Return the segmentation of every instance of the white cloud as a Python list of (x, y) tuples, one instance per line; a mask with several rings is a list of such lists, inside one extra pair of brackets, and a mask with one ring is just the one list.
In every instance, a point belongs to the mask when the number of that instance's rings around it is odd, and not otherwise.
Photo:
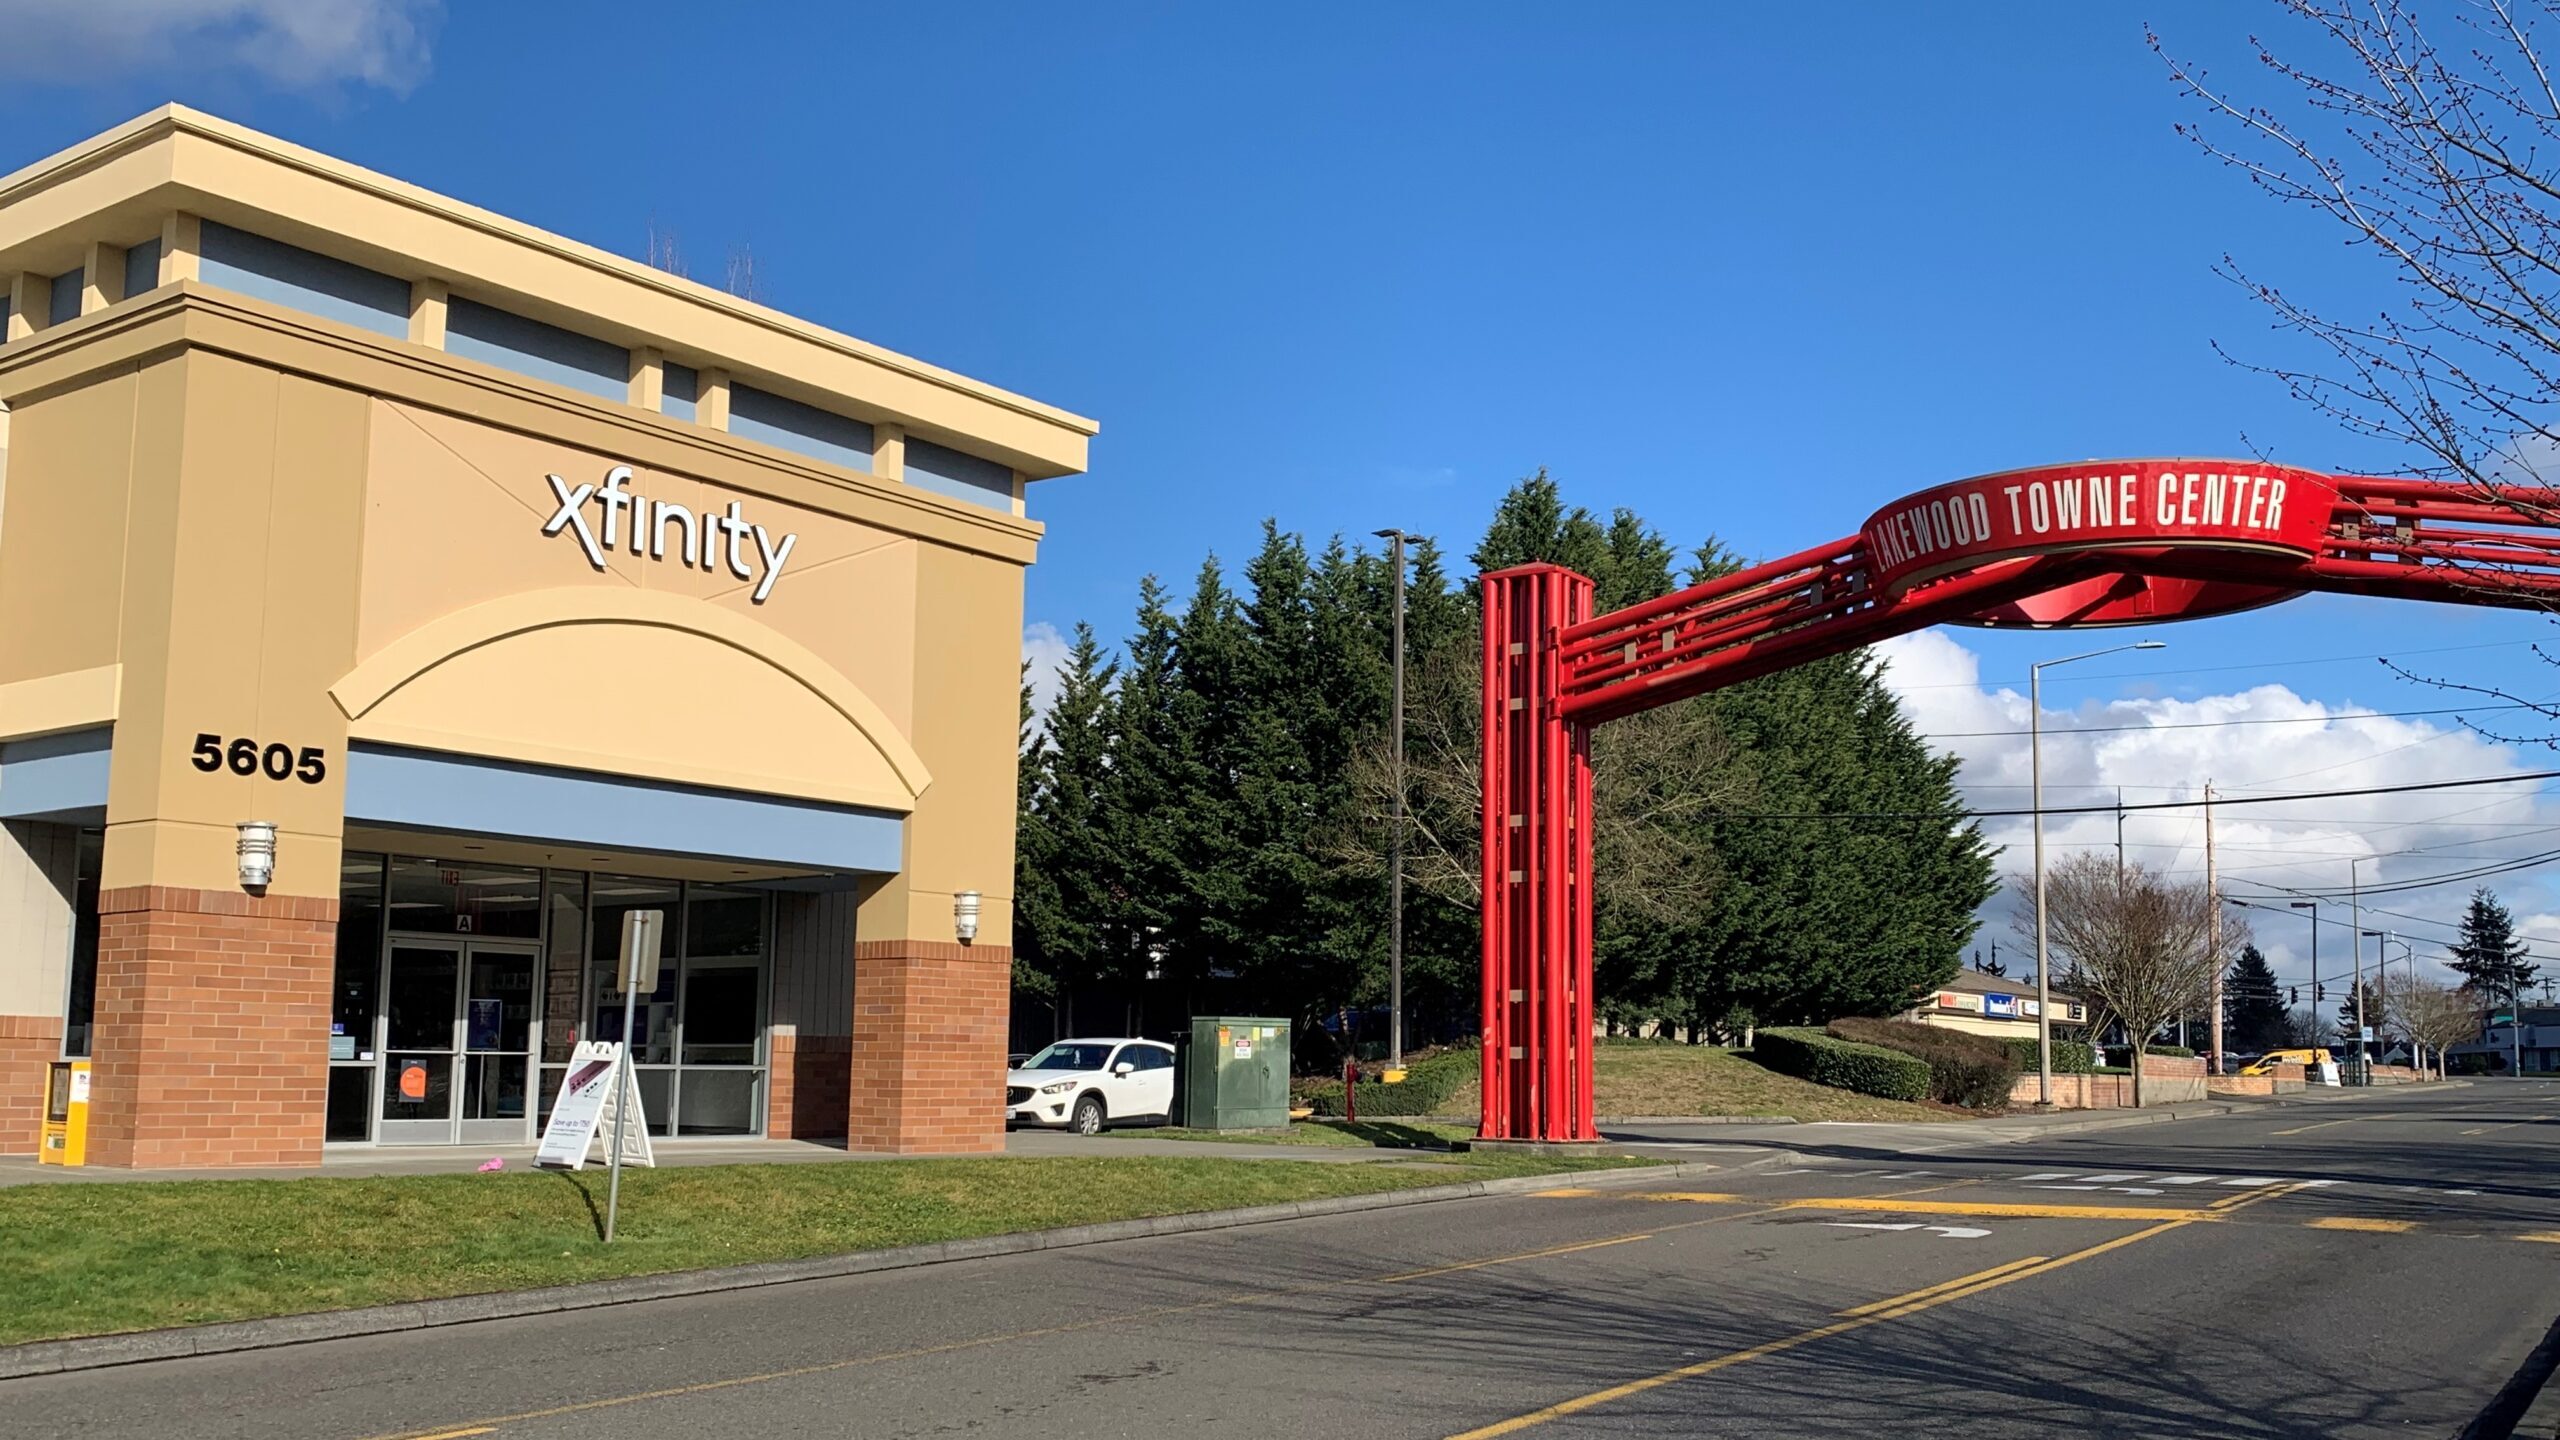
[(1025, 627), (1022, 637), (1022, 657), (1029, 667), (1027, 678), (1031, 687), (1035, 718), (1045, 717), (1055, 702), (1060, 688), (1060, 668), (1069, 658), (1071, 645), (1052, 623), (1034, 622)]
[[(2348, 719), (2371, 709), (2327, 704), (2275, 683), (2204, 697), (2060, 701), (2048, 684), (2043, 741), (2047, 864), (2084, 849), (2113, 853), (2117, 785), (2126, 805), (2196, 799), (2209, 778), (2221, 797), (2324, 791), (2525, 773), (2548, 763), (2450, 724), (2424, 719)], [(2216, 840), (2224, 893), (2245, 896), (2347, 889), (2353, 860), (2367, 889), (2560, 848), (2560, 805), (2519, 784), (2216, 808)], [(2030, 803), (2028, 699), (2018, 688), (1982, 686), (1979, 657), (1946, 632), (1931, 631), (1898, 638), (1877, 647), (1890, 662), (1887, 680), (1916, 726), (1964, 762), (1960, 783), (1976, 809), (2026, 809)], [(2364, 929), (2396, 931), (2413, 945), (2425, 973), (2442, 976), (2441, 958), (2475, 881), (2376, 896), (2365, 911)], [(2200, 808), (2127, 813), (2123, 824), (2127, 858), (2197, 877), (2204, 869), (2204, 827)], [(2308, 981), (2310, 924), (2301, 912), (2246, 911), (2261, 946), (2286, 984)], [(2560, 895), (2529, 869), (2483, 878), (2517, 913), (2519, 933), (2560, 939)], [(2348, 970), (2349, 905), (2321, 901), (2320, 969), (2331, 985)], [(2030, 867), (2032, 820), (2021, 815), (1984, 821), (2004, 874)], [(2029, 952), (2010, 926), (2006, 894), (1988, 905), (1976, 946), (1998, 942), (2005, 961)], [(2102, 813), (2055, 815), (2059, 806), (2108, 806)], [(2535, 947), (2560, 959), (2560, 944)]]
[(182, 69), (192, 75), (219, 69), (245, 69), (288, 88), (308, 89), (349, 81), (403, 93), (423, 79), (429, 67), (432, 32), (441, 7), (438, 0), (20, 0), (12, 6), (10, 43), (0, 47), (0, 74), (43, 83), (75, 83), (118, 75)]

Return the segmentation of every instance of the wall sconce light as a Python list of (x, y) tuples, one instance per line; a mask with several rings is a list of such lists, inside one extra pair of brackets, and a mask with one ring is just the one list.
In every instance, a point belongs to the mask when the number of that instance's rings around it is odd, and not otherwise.
[(277, 842), (275, 826), (267, 821), (247, 821), (238, 824), (237, 852), (240, 882), (243, 888), (253, 891), (263, 890), (272, 882)]
[(954, 913), (955, 929), (959, 942), (965, 945), (973, 942), (978, 932), (982, 898), (980, 891), (969, 890), (954, 893)]

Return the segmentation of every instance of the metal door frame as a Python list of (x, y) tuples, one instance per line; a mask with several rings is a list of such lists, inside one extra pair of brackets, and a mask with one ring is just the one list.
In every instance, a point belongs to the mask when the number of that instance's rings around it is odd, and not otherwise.
[[(388, 938), (382, 949), (375, 1030), (378, 1073), (373, 1134), (375, 1144), (457, 1144), (461, 1098), (463, 998), (467, 978), (468, 944), (462, 936)], [(396, 1055), (388, 1043), (392, 968), (396, 957), (403, 951), (448, 951), (455, 962), (446, 1043), (442, 1050), (400, 1050), (399, 1055), (442, 1055), (448, 1060), (449, 1084), (448, 1114), (441, 1120), (405, 1120), (392, 1118), (386, 1113), (395, 1084), (389, 1077)]]

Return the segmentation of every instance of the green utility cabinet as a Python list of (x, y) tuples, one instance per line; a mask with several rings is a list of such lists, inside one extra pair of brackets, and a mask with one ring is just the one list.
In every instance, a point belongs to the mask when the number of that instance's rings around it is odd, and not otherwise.
[(1224, 1130), (1284, 1128), (1289, 1122), (1291, 1059), (1290, 1021), (1268, 1017), (1194, 1016), (1183, 1061), (1183, 1124), (1192, 1128)]

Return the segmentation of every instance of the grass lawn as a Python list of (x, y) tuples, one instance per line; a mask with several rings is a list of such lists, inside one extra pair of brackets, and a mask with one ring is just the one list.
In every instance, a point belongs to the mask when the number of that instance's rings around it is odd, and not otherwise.
[(0, 1190), (0, 1343), (289, 1314), (861, 1250), (1104, 1221), (1398, 1190), (1469, 1179), (1590, 1168), (1590, 1162), (1505, 1155), (1458, 1155), (1425, 1165), (1320, 1164), (1211, 1158), (1045, 1157), (682, 1167), (625, 1172), (616, 1244), (598, 1242), (606, 1172), (420, 1176), (21, 1185)]
[(1291, 1123), (1284, 1132), (1249, 1131), (1229, 1132), (1171, 1127), (1111, 1130), (1105, 1135), (1127, 1138), (1190, 1140), (1211, 1142), (1349, 1148), (1433, 1149), (1475, 1137), (1475, 1126), (1399, 1118), (1351, 1123), (1340, 1119), (1314, 1119)]
[[(1716, 1047), (1645, 1041), (1602, 1042), (1594, 1051), (1594, 1105), (1599, 1116), (1719, 1116), (1784, 1115), (1800, 1121), (1950, 1121), (1970, 1118), (1961, 1111), (1865, 1096), (1775, 1073), (1744, 1057)], [(1460, 1088), (1446, 1107), (1454, 1114), (1473, 1113), (1479, 1106), (1478, 1087), (1471, 1081)]]

